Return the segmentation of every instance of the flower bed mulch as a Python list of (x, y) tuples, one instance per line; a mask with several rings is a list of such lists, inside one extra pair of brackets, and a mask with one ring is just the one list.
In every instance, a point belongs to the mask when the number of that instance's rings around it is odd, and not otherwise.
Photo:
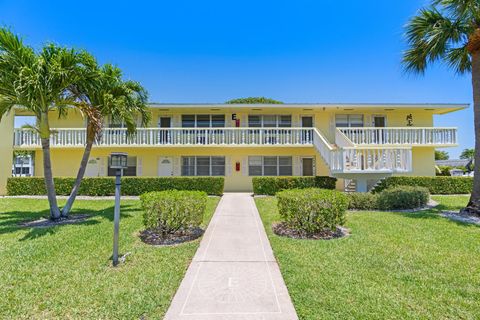
[(204, 232), (204, 230), (198, 227), (185, 230), (181, 230), (171, 234), (164, 235), (160, 232), (156, 230), (144, 230), (140, 232), (140, 238), (144, 243), (152, 245), (162, 246), (166, 246), (180, 244), (186, 242), (192, 241), (202, 236)]
[(290, 228), (283, 222), (279, 223), (272, 224), (272, 229), (275, 234), (281, 236), (297, 239), (327, 240), (335, 239), (344, 237), (350, 234), (348, 229), (340, 226), (337, 226), (336, 230), (334, 231), (327, 229), (310, 235), (302, 231)]

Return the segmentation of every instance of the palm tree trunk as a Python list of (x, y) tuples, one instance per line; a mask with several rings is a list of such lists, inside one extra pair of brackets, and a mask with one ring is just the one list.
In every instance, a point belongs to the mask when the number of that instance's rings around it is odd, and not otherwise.
[(50, 207), (50, 218), (54, 220), (60, 218), (61, 214), (57, 203), (56, 194), (51, 165), (50, 148), (50, 139), (41, 138), (43, 154), (43, 160), (44, 176), (47, 194)]
[(466, 208), (463, 209), (462, 212), (470, 214), (480, 215), (480, 51), (476, 51), (471, 54), (472, 62), (472, 85), (473, 89), (474, 111), (475, 142), (475, 158), (474, 175), (473, 188), (469, 202)]
[[(62, 209), (62, 214), (61, 212), (62, 217), (67, 217), (72, 207), (78, 193), (82, 180), (84, 176), (90, 155), (94, 140), (93, 138), (88, 137), (86, 145), (77, 175), (75, 182), (70, 195), (65, 206)], [(88, 133), (88, 128), (87, 131)]]

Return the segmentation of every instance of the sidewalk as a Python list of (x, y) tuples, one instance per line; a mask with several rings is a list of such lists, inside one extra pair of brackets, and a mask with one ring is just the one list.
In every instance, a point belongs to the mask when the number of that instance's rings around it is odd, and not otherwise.
[(247, 320), (251, 319), (274, 320), (291, 320), (298, 319), (284, 282), (273, 254), (253, 199), (248, 193), (227, 193), (222, 198), (202, 240), (199, 248), (178, 290), (166, 315), (165, 319), (216, 320), (224, 319), (233, 320)]

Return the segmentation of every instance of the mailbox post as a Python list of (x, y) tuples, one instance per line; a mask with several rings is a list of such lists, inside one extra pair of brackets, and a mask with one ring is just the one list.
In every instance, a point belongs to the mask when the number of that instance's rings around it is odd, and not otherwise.
[(127, 168), (127, 153), (111, 153), (110, 160), (110, 168), (114, 169), (116, 170), (115, 187), (115, 197), (114, 220), (114, 228), (113, 249), (113, 253), (112, 257), (113, 262), (113, 266), (118, 266), (118, 247), (120, 215), (120, 208), (121, 186), (121, 178), (123, 170)]

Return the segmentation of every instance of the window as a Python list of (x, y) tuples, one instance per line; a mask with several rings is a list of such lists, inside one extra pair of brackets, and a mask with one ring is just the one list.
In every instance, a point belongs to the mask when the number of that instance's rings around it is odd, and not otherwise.
[(225, 115), (221, 114), (223, 115), (212, 115), (211, 118), (211, 126), (214, 127), (225, 127)]
[(182, 162), (181, 175), (184, 176), (195, 176), (195, 157), (182, 157)]
[(282, 176), (291, 176), (292, 174), (292, 157), (279, 157), (278, 161), (279, 163), (279, 175)]
[(253, 157), (249, 157), (249, 175), (252, 176), (261, 176), (263, 175), (262, 164), (262, 157), (260, 156), (251, 156)]
[(363, 115), (359, 114), (349, 114), (351, 115), (345, 114), (338, 114), (340, 115), (336, 115), (336, 127), (362, 127), (364, 126)]
[(293, 171), (292, 168), (292, 157), (288, 156), (250, 156), (248, 160), (249, 174), (251, 176), (291, 176)]
[(225, 127), (225, 114), (210, 115), (206, 114), (206, 115), (199, 114), (201, 115), (182, 115), (182, 127), (187, 128), (192, 128), (196, 127), (200, 128), (219, 127)]
[(190, 156), (188, 157), (182, 157), (182, 161), (181, 176), (225, 176), (225, 157), (205, 156)]
[[(137, 174), (137, 157), (131, 156), (133, 157), (129, 156), (127, 158), (127, 168), (123, 170), (123, 176), (136, 176)], [(109, 156), (108, 163), (108, 176), (115, 176), (116, 174), (116, 169), (111, 169), (110, 166), (110, 158)]]
[(191, 127), (195, 127), (195, 115), (182, 115), (182, 127), (190, 128)]
[(265, 127), (269, 128), (282, 127), (292, 127), (292, 119), (291, 115), (248, 115), (248, 127)]

